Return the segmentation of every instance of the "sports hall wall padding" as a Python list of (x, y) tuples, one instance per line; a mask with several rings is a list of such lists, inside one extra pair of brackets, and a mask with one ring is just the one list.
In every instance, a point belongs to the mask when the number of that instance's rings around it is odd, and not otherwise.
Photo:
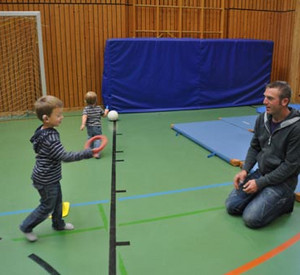
[(105, 105), (120, 112), (143, 112), (181, 110), (226, 107), (261, 104), (265, 85), (270, 82), (273, 47), (273, 42), (264, 40), (222, 39), (166, 39), (162, 38), (134, 39), (107, 39), (105, 51), (102, 93)]

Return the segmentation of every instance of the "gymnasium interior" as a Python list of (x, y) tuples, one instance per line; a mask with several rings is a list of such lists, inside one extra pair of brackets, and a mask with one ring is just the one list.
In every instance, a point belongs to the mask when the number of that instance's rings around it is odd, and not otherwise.
[[(300, 203), (295, 199), (294, 211), (280, 217), (267, 226), (259, 229), (247, 228), (240, 216), (228, 215), (224, 202), (233, 188), (233, 178), (240, 171), (248, 150), (257, 116), (266, 111), (263, 103), (265, 86), (275, 80), (287, 81), (293, 90), (290, 106), (300, 110), (300, 0), (67, 0), (6, 0), (0, 2), (0, 188), (0, 273), (13, 275), (26, 274), (106, 274), (113, 275), (250, 274), (295, 275), (300, 273)], [(118, 112), (117, 119), (102, 118), (102, 132), (109, 141), (101, 153), (101, 158), (62, 164), (62, 188), (64, 205), (70, 205), (64, 214), (64, 221), (73, 223), (76, 229), (69, 231), (54, 231), (51, 226), (51, 216), (34, 229), (38, 237), (37, 242), (29, 242), (19, 228), (21, 223), (39, 204), (39, 194), (32, 185), (31, 174), (36, 159), (30, 140), (36, 128), (41, 124), (34, 113), (34, 102), (43, 95), (54, 95), (64, 102), (64, 120), (57, 130), (65, 150), (75, 152), (82, 151), (87, 140), (87, 131), (80, 131), (86, 91), (96, 91), (99, 106)], [(300, 195), (300, 183), (294, 192)]]

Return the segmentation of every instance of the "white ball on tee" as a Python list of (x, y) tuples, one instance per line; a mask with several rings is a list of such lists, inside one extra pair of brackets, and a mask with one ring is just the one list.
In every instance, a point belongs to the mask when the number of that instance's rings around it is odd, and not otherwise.
[(108, 119), (112, 121), (116, 121), (118, 118), (118, 112), (114, 110), (110, 110), (112, 111), (109, 111), (108, 115)]

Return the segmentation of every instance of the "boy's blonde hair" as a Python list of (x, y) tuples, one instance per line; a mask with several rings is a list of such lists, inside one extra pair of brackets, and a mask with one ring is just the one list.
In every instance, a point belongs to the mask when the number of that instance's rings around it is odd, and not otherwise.
[(95, 92), (91, 91), (87, 92), (85, 96), (85, 100), (88, 105), (94, 105), (97, 101), (97, 94)]
[(55, 108), (61, 108), (63, 107), (63, 103), (61, 100), (54, 96), (48, 95), (40, 97), (34, 104), (36, 114), (39, 120), (43, 121), (43, 117), (44, 115), (51, 116), (52, 113)]

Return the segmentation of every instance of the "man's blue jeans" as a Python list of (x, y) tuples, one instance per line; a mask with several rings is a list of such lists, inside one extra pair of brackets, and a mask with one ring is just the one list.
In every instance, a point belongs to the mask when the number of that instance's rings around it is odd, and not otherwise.
[[(251, 228), (257, 228), (262, 227), (268, 224), (278, 217), (285, 213), (289, 213), (293, 211), (294, 201), (294, 192), (288, 185), (284, 183), (276, 185), (266, 187), (256, 193), (252, 194), (248, 194), (243, 191), (241, 182), (239, 190), (234, 189), (230, 194), (226, 201), (226, 208), (228, 213), (232, 215), (242, 215), (244, 221), (247, 226)], [(251, 179), (255, 179), (261, 176), (258, 170), (251, 174), (246, 178), (245, 182)]]
[(41, 197), (40, 201), (40, 205), (26, 218), (20, 226), (20, 229), (25, 233), (32, 232), (33, 228), (48, 218), (52, 212), (52, 224), (53, 228), (57, 230), (62, 230), (66, 224), (62, 218), (62, 197), (61, 186), (59, 182), (57, 183), (43, 186), (39, 185), (35, 185)]

